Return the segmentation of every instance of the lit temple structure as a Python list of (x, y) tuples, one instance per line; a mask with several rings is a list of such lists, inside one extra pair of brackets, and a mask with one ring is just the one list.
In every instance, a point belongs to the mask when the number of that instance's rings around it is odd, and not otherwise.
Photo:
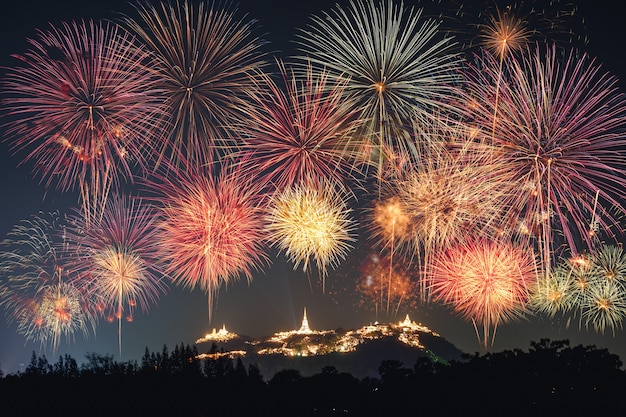
[(214, 328), (211, 333), (207, 334), (204, 337), (197, 339), (195, 343), (197, 344), (211, 341), (222, 342), (226, 341), (231, 340), (238, 337), (238, 335), (230, 332), (226, 330), (225, 325), (218, 331)]
[[(420, 335), (429, 334), (436, 337), (441, 336), (419, 323), (412, 321), (407, 313), (404, 320), (396, 323), (382, 324), (377, 322), (358, 329), (339, 334), (334, 330), (314, 330), (310, 328), (305, 307), (301, 327), (297, 330), (278, 332), (266, 339), (246, 341), (248, 353), (263, 355), (304, 356), (322, 355), (334, 352), (354, 352), (359, 345), (368, 341), (388, 337), (397, 338), (400, 342), (416, 348), (424, 348), (420, 341)], [(239, 336), (229, 332), (224, 327), (220, 330), (195, 341), (199, 343), (211, 341), (216, 342), (227, 341)], [(246, 350), (221, 351), (213, 355), (234, 357), (240, 355), (246, 355)], [(204, 353), (201, 357), (208, 357)]]
[(300, 328), (297, 332), (297, 334), (309, 334), (313, 331), (309, 328), (308, 321), (306, 313), (306, 308), (305, 306), (304, 311), (302, 323)]

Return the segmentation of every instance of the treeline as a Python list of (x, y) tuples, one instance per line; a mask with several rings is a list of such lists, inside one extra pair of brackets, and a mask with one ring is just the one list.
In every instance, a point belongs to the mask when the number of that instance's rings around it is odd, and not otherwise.
[[(32, 416), (36, 415), (93, 416), (117, 415), (128, 416), (312, 416), (339, 415), (374, 416), (446, 416), (469, 415), (494, 416), (542, 416), (622, 414), (621, 394), (626, 391), (626, 375), (619, 357), (594, 346), (570, 346), (569, 341), (543, 340), (531, 343), (529, 351), (516, 350), (494, 353), (466, 355), (463, 360), (445, 364), (420, 357), (414, 364), (404, 364), (395, 360), (384, 360), (379, 367), (380, 377), (359, 379), (329, 366), (310, 376), (303, 376), (297, 369), (284, 369), (266, 382), (255, 365), (244, 366), (241, 360), (218, 355), (213, 359), (198, 359), (197, 347), (181, 344), (170, 352), (165, 345), (160, 353), (147, 350), (140, 361), (116, 362), (112, 356), (89, 353), (80, 367), (71, 356), (61, 356), (57, 362), (49, 363), (45, 357), (33, 355), (25, 372), (7, 375), (0, 379), (0, 392), (7, 415)], [(214, 344), (210, 353), (218, 353)]]

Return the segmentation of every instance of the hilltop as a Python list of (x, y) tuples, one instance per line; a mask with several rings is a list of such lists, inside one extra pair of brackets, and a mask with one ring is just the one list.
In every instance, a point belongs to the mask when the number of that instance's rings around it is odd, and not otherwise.
[(199, 359), (224, 357), (240, 358), (246, 366), (253, 365), (259, 368), (262, 375), (268, 380), (281, 370), (290, 369), (298, 370), (302, 376), (310, 376), (320, 372), (324, 367), (333, 367), (339, 371), (348, 373), (360, 379), (368, 377), (379, 378), (379, 366), (383, 361), (395, 360), (407, 367), (412, 367), (419, 358), (428, 358), (435, 362), (448, 362), (462, 359), (463, 352), (436, 332), (431, 331), (428, 327), (410, 320), (409, 316), (397, 323), (376, 323), (351, 330), (310, 330), (305, 310), (301, 328), (297, 330), (278, 332), (271, 336), (255, 339), (229, 332), (225, 327), (196, 341), (200, 353)]

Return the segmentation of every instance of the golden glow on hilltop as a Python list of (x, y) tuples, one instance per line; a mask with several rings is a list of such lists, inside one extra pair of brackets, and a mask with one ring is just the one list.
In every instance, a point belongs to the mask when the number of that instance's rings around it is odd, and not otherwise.
[[(312, 330), (309, 326), (305, 308), (301, 327), (297, 330), (278, 332), (264, 340), (256, 340), (247, 342), (258, 355), (281, 355), (290, 357), (323, 355), (335, 352), (354, 352), (360, 344), (385, 337), (396, 337), (401, 342), (413, 347), (424, 349), (420, 341), (420, 335), (430, 334), (436, 337), (441, 336), (422, 324), (411, 321), (408, 314), (403, 321), (387, 324), (374, 323), (341, 335), (332, 330)], [(228, 351), (224, 352), (198, 355), (199, 359), (209, 358), (245, 356), (246, 351)], [(219, 341), (220, 334), (237, 336), (226, 331), (224, 326), (220, 331), (207, 335), (203, 338), (199, 339), (196, 343), (212, 340)]]
[(237, 334), (227, 331), (224, 324), (223, 327), (218, 331), (214, 328), (211, 333), (205, 335), (204, 337), (197, 339), (195, 343), (197, 344), (210, 341), (217, 341), (222, 342), (230, 340), (239, 337)]

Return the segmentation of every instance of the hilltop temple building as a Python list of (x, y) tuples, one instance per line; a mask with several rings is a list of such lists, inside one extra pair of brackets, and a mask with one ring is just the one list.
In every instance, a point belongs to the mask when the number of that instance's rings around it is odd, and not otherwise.
[(306, 308), (305, 306), (304, 311), (302, 323), (300, 329), (295, 333), (300, 334), (308, 334), (312, 333), (312, 331), (309, 326), (306, 312)]
[[(245, 349), (199, 355), (205, 357), (246, 355), (248, 351), (261, 355), (268, 354), (278, 354), (288, 356), (305, 356), (322, 355), (333, 352), (348, 352), (355, 351), (358, 346), (368, 341), (385, 337), (392, 337), (409, 346), (424, 349), (420, 339), (423, 334), (430, 334), (436, 337), (441, 337), (437, 333), (433, 332), (427, 327), (411, 320), (408, 314), (402, 322), (384, 324), (376, 322), (366, 326), (337, 335), (335, 330), (312, 330), (309, 325), (306, 308), (305, 306), (300, 328), (287, 331), (277, 332), (265, 339), (244, 341)], [(213, 332), (197, 340), (196, 344), (206, 342), (225, 342), (240, 337), (236, 334), (227, 331), (225, 325), (218, 331), (213, 328)]]

